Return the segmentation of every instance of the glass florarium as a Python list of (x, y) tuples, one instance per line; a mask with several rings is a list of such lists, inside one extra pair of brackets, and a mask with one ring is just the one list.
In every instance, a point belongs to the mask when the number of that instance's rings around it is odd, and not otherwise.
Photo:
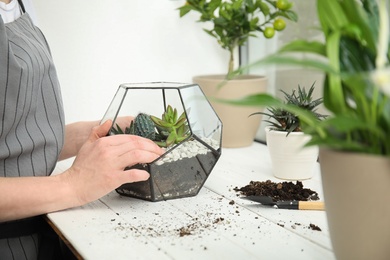
[[(198, 85), (192, 84), (162, 82), (121, 84), (101, 122), (111, 119), (113, 123), (109, 135), (120, 134), (135, 134), (152, 140), (160, 146), (165, 148), (166, 152), (153, 162), (146, 164), (131, 166), (147, 170), (150, 174), (150, 178), (146, 181), (125, 184), (116, 189), (119, 194), (151, 201), (156, 201), (172, 199), (197, 195), (221, 155), (222, 124)], [(135, 116), (128, 126), (121, 126), (116, 122), (117, 118)]]

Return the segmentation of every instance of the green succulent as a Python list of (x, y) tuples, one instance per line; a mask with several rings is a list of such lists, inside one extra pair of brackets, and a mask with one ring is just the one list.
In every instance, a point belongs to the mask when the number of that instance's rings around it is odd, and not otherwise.
[(161, 147), (168, 147), (174, 144), (176, 144), (186, 139), (189, 135), (189, 129), (186, 116), (184, 112), (178, 117), (177, 108), (173, 109), (169, 104), (167, 108), (160, 118), (143, 113), (138, 114), (130, 124), (131, 125), (124, 130), (117, 124), (111, 130), (111, 134), (115, 135), (120, 134), (130, 134), (140, 136), (151, 140)]
[[(301, 123), (298, 115), (284, 109), (280, 107), (275, 107), (271, 106), (266, 109), (270, 112), (257, 112), (250, 115), (262, 114), (274, 119), (273, 121), (269, 120), (264, 120), (271, 124), (271, 128), (278, 131), (283, 131), (288, 133), (295, 132), (302, 132)], [(322, 104), (323, 100), (324, 99), (320, 98), (313, 100), (312, 96), (314, 89), (314, 82), (307, 93), (305, 88), (298, 85), (298, 91), (294, 90), (290, 94), (282, 90), (280, 91), (284, 94), (285, 104), (294, 105), (300, 108), (310, 112), (317, 118), (320, 119), (324, 118), (327, 116), (317, 113), (316, 110), (320, 104)]]
[(168, 104), (166, 111), (162, 114), (161, 118), (153, 116), (149, 116), (154, 123), (158, 132), (156, 136), (155, 142), (162, 147), (167, 147), (173, 144), (178, 143), (186, 139), (189, 135), (189, 129), (186, 116), (184, 112), (179, 116), (176, 108), (174, 109)]

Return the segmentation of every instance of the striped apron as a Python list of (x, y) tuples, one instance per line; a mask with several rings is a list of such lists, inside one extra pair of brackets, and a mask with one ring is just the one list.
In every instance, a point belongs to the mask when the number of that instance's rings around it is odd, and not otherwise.
[[(33, 25), (32, 21), (27, 13), (23, 13), (21, 17), (10, 23), (4, 24), (0, 16), (0, 165), (0, 177), (43, 176), (50, 175), (55, 167), (59, 154), (63, 146), (64, 136), (64, 115), (61, 95), (57, 76), (48, 45), (41, 31)], [(14, 222), (0, 223), (0, 259), (37, 259), (42, 237), (38, 229), (42, 223), (41, 217)], [(24, 227), (17, 232), (12, 233), (15, 227)]]

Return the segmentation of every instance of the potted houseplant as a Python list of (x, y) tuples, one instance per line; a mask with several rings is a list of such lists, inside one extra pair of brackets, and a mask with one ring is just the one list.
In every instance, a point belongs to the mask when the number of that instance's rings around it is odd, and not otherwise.
[[(173, 199), (197, 195), (217, 162), (221, 154), (221, 146), (222, 124), (197, 84), (190, 84), (163, 82), (153, 82), (151, 83), (143, 83), (121, 84), (101, 122), (112, 119), (112, 126), (109, 132), (110, 135), (123, 134), (131, 134), (141, 136), (149, 139), (165, 149), (165, 153), (151, 163), (135, 165), (131, 168), (144, 169), (150, 173), (150, 178), (146, 181), (124, 184), (116, 189), (119, 194), (151, 201), (157, 201)], [(118, 119), (130, 115), (136, 115), (129, 125), (123, 125), (122, 121)]]
[(289, 0), (230, 0), (226, 1), (218, 0), (189, 0), (179, 9), (181, 18), (191, 12), (196, 12), (200, 14), (199, 22), (203, 22), (213, 27), (209, 29), (205, 28), (205, 32), (216, 39), (219, 45), (229, 53), (228, 73), (221, 75), (200, 75), (193, 78), (194, 82), (200, 85), (206, 96), (209, 97), (215, 110), (223, 123), (224, 128), (223, 141), (223, 147), (241, 147), (250, 145), (253, 141), (260, 123), (261, 117), (256, 117), (248, 118), (248, 115), (260, 109), (258, 106), (241, 108), (234, 107), (224, 104), (213, 102), (212, 98), (236, 98), (255, 93), (267, 92), (267, 78), (263, 76), (253, 75), (240, 75), (233, 78), (229, 76), (235, 67), (234, 54), (238, 49), (238, 47), (246, 44), (249, 37), (255, 37), (257, 34), (262, 35), (266, 38), (272, 38), (276, 31), (281, 31), (286, 27), (285, 19), (296, 21), (297, 17), (296, 13), (291, 10), (292, 4)]
[[(318, 146), (304, 147), (306, 143), (310, 140), (310, 136), (302, 132), (301, 122), (297, 115), (283, 108), (271, 106), (267, 108), (268, 112), (258, 112), (253, 114), (261, 114), (267, 116), (271, 120), (264, 120), (270, 124), (265, 128), (266, 134), (266, 141), (270, 155), (272, 166), (274, 176), (281, 179), (292, 180), (302, 180), (311, 178), (318, 158)], [(291, 104), (310, 112), (319, 120), (326, 117), (316, 111), (319, 105), (322, 104), (322, 98), (313, 99), (312, 95), (314, 90), (314, 82), (308, 91), (303, 87), (302, 89), (298, 84), (298, 90), (292, 90), (291, 94), (281, 90), (284, 95), (284, 104)]]
[[(388, 259), (390, 252), (389, 244), (390, 240), (390, 204), (378, 205), (378, 200), (390, 197), (390, 76), (389, 27), (388, 0), (317, 0), (318, 15), (325, 42), (311, 42), (304, 40), (296, 40), (286, 45), (276, 54), (257, 62), (257, 64), (281, 63), (315, 68), (324, 71), (326, 75), (323, 94), (324, 104), (331, 114), (320, 122), (315, 121), (313, 116), (295, 107), (285, 105), (268, 95), (255, 95), (231, 102), (243, 105), (261, 104), (279, 106), (296, 113), (305, 124), (303, 130), (313, 138), (307, 145), (320, 145), (319, 159), (331, 238), (335, 254), (338, 259)], [(310, 54), (301, 59), (294, 54), (298, 52)]]

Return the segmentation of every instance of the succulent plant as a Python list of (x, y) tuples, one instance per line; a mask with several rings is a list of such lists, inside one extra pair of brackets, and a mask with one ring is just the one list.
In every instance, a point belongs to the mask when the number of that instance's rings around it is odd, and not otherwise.
[[(250, 115), (262, 114), (274, 119), (274, 121), (268, 120), (264, 120), (271, 124), (271, 129), (279, 131), (287, 132), (287, 135), (292, 132), (302, 132), (301, 123), (298, 116), (282, 108), (278, 107), (269, 107), (266, 109), (270, 112), (257, 112)], [(323, 115), (316, 112), (317, 107), (324, 101), (320, 98), (313, 100), (312, 97), (313, 92), (315, 83), (314, 82), (307, 93), (305, 87), (301, 88), (298, 84), (298, 91), (294, 90), (290, 94), (282, 90), (281, 91), (284, 95), (286, 105), (287, 104), (291, 104), (313, 113), (313, 115), (319, 119), (319, 120), (326, 117), (326, 115)]]
[(159, 146), (163, 147), (167, 147), (173, 144), (178, 143), (186, 139), (189, 135), (189, 129), (187, 120), (185, 112), (184, 112), (179, 116), (176, 108), (174, 109), (168, 104), (166, 111), (162, 114), (161, 119), (154, 116), (149, 116), (154, 123), (156, 127), (158, 133), (156, 136), (155, 141)]
[(162, 115), (161, 120), (160, 118), (143, 113), (138, 114), (131, 123), (129, 127), (126, 127), (124, 131), (122, 129), (118, 124), (111, 129), (111, 134), (115, 135), (118, 134), (128, 134), (137, 135), (151, 140), (161, 147), (168, 147), (172, 145), (180, 142), (186, 139), (189, 135), (189, 129), (186, 116), (184, 112), (178, 117), (178, 113), (176, 108), (174, 109), (168, 104), (166, 111)]
[(156, 135), (155, 128), (155, 126), (149, 115), (148, 115), (144, 113), (139, 113), (131, 122), (130, 126), (125, 128), (124, 132), (117, 123), (116, 127), (118, 128), (113, 128), (112, 131), (113, 134), (130, 134), (139, 136), (150, 139), (150, 140), (154, 140)]

